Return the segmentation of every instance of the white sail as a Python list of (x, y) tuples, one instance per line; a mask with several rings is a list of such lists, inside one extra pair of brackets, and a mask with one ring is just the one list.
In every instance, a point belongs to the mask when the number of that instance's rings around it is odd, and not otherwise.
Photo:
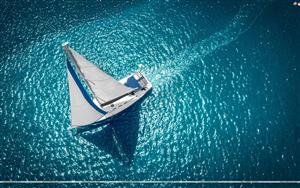
[(75, 72), (71, 66), (70, 62), (68, 60), (67, 64), (68, 72), (68, 79), (70, 96), (71, 110), (71, 126), (73, 127), (77, 127), (85, 125), (88, 125), (95, 122), (105, 115), (107, 113), (101, 109), (94, 104), (81, 84)]
[(93, 64), (89, 62), (86, 58), (77, 53), (76, 51), (71, 48), (67, 46), (67, 50), (68, 50), (71, 56), (77, 65), (78, 71), (82, 74), (83, 78), (88, 84), (93, 93), (97, 99), (100, 103), (101, 104), (109, 103), (109, 102), (119, 98), (135, 90), (122, 84), (109, 75), (105, 73), (98, 68)]

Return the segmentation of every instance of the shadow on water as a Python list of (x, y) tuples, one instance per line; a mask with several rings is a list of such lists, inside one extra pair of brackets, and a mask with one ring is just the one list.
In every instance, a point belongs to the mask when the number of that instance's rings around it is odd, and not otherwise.
[(90, 128), (87, 130), (78, 130), (78, 134), (83, 138), (97, 147), (101, 150), (109, 154), (114, 158), (118, 159), (129, 164), (132, 162), (137, 143), (139, 128), (139, 111), (140, 105), (145, 98), (142, 99), (120, 115), (116, 118), (112, 120), (106, 125), (99, 125), (94, 128)]

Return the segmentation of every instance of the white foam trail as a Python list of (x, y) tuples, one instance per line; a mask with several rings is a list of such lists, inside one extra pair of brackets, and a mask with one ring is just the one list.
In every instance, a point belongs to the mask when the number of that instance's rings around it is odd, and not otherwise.
[(162, 85), (168, 82), (168, 80), (179, 74), (184, 70), (188, 68), (195, 60), (199, 60), (204, 64), (203, 58), (207, 55), (222, 47), (227, 45), (234, 41), (241, 35), (251, 28), (251, 27), (257, 18), (261, 13), (263, 9), (262, 4), (258, 4), (254, 2), (249, 2), (241, 6), (238, 13), (234, 17), (229, 25), (227, 25), (225, 29), (215, 33), (206, 39), (199, 42), (190, 48), (185, 50), (172, 60), (171, 59), (157, 67), (149, 68), (151, 69), (146, 71), (150, 73), (149, 75), (155, 77), (150, 78), (155, 85)]

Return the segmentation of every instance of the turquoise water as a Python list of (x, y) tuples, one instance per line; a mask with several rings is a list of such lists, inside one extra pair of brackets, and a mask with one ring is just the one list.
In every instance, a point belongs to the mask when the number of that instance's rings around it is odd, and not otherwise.
[[(164, 1), (105, 2), (90, 0), (92, 1), (4, 1), (1, 6), (0, 78), (1, 130), (0, 135), (0, 168), (1, 180), (300, 180), (300, 161), (299, 148), (300, 144), (299, 91), (300, 7), (293, 6), (290, 1), (192, 1), (186, 2)], [(137, 69), (138, 64), (143, 64), (142, 70), (153, 84), (153, 91), (140, 105), (136, 105), (127, 115), (107, 126), (75, 135), (75, 131), (68, 131), (70, 110), (66, 74), (65, 57), (59, 44), (68, 40), (71, 46), (107, 72), (119, 79), (129, 74)]]

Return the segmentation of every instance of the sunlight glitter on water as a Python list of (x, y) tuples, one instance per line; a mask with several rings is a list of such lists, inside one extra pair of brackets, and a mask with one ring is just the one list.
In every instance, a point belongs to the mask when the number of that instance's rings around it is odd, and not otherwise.
[[(1, 59), (1, 111), (2, 123), (9, 134), (1, 133), (2, 144), (1, 162), (4, 179), (56, 179), (60, 180), (85, 179), (89, 180), (98, 179), (110, 180), (117, 179), (151, 180), (166, 179), (256, 179), (260, 177), (268, 179), (292, 178), (298, 169), (296, 158), (294, 134), (285, 140), (291, 133), (280, 130), (287, 120), (292, 130), (294, 112), (289, 112), (290, 98), (295, 100), (294, 91), (288, 93), (282, 92), (280, 88), (294, 83), (297, 69), (293, 68), (291, 73), (287, 67), (288, 81), (280, 81), (281, 74), (276, 74), (284, 68), (275, 65), (278, 56), (272, 52), (277, 49), (276, 42), (279, 37), (274, 37), (268, 23), (258, 24), (261, 20), (270, 19), (264, 10), (275, 5), (250, 1), (228, 5), (222, 2), (166, 3), (152, 1), (140, 3), (118, 4), (115, 9), (102, 16), (96, 11), (82, 20), (76, 17), (69, 21), (63, 22), (63, 17), (58, 20), (71, 27), (62, 27), (52, 32), (46, 32), (54, 22), (45, 18), (43, 11), (36, 5), (32, 8), (39, 10), (36, 21), (25, 17), (19, 22), (4, 23), (7, 27), (6, 36), (13, 23), (13, 31), (21, 35), (18, 41), (12, 40), (11, 44), (17, 43), (14, 48), (1, 51), (4, 55)], [(64, 57), (60, 44), (68, 40), (72, 47), (103, 69), (118, 79), (123, 77), (137, 69), (139, 64), (143, 65), (142, 70), (150, 79), (154, 86), (153, 92), (140, 105), (133, 108), (127, 116), (109, 126), (76, 135), (67, 130), (70, 123), (69, 114), (69, 100)], [(93, 9), (92, 5), (83, 3), (78, 5), (87, 8), (83, 15)], [(35, 23), (43, 34), (30, 38), (35, 32)], [(48, 14), (61, 12), (53, 6)], [(11, 43), (2, 39), (5, 45)], [(273, 67), (267, 64), (273, 61)]]

